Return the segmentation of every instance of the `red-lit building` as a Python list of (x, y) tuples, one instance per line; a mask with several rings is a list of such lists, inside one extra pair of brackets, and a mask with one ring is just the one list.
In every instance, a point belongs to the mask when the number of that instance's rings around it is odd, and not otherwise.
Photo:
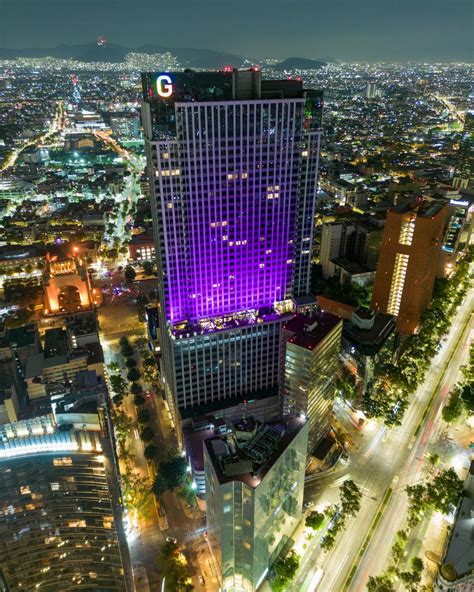
[(376, 311), (381, 311), (397, 317), (397, 329), (402, 334), (413, 334), (417, 332), (422, 313), (431, 300), (434, 281), (442, 244), (446, 212), (446, 204), (436, 201), (416, 201), (402, 203), (388, 213), (377, 268), (372, 298), (372, 308)]

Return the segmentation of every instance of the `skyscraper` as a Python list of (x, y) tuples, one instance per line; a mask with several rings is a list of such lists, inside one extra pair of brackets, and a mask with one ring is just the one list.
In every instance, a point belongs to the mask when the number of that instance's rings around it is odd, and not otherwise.
[(467, 188), (468, 189), (474, 189), (474, 111), (466, 111), (463, 133), (460, 142), (453, 182), (453, 187), (459, 189)]
[(415, 201), (402, 203), (388, 213), (377, 268), (372, 298), (372, 308), (377, 311), (382, 311), (397, 317), (397, 329), (402, 334), (412, 334), (417, 331), (422, 313), (430, 301), (441, 247), (446, 213), (446, 207), (442, 202)]
[(328, 429), (335, 392), (335, 379), (338, 368), (342, 329), (342, 319), (328, 312), (322, 311), (308, 316), (297, 314), (284, 327), (281, 365), (284, 376), (282, 383), (282, 405), (284, 414), (303, 413), (309, 420), (309, 453)]
[(217, 564), (221, 588), (225, 592), (254, 592), (263, 581), (270, 568), (289, 541), (301, 517), (303, 497), (308, 431), (308, 424), (304, 416), (293, 415), (265, 424), (260, 424), (247, 420), (234, 425), (231, 432), (208, 439), (204, 442), (204, 459), (207, 497), (207, 518), (208, 538), (212, 553)]
[(372, 99), (376, 97), (377, 95), (376, 83), (373, 81), (367, 81), (366, 90), (366, 98), (368, 99)]
[(184, 412), (198, 413), (211, 405), (223, 408), (234, 398), (258, 397), (278, 387), (278, 353), (282, 324), (293, 307), (291, 298), (305, 295), (309, 289), (314, 210), (319, 156), (322, 96), (318, 91), (304, 90), (301, 80), (262, 81), (259, 70), (238, 71), (226, 68), (223, 72), (161, 74), (143, 73), (143, 118), (159, 274), (160, 320), (165, 388), (168, 399), (178, 417)]

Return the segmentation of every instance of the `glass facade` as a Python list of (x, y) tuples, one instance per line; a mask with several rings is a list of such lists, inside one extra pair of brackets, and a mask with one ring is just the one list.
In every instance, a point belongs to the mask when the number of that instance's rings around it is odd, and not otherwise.
[(221, 573), (221, 583), (223, 592), (252, 592), (257, 589), (291, 537), (301, 517), (309, 424), (299, 418), (293, 418), (291, 422), (300, 424), (292, 427), (293, 432), (284, 443), (280, 443), (278, 453), (261, 462), (266, 466), (260, 475), (257, 469), (255, 479), (248, 480), (245, 475), (226, 482), (219, 473), (219, 459), (205, 446), (205, 465), (207, 500), (207, 523), (209, 540), (213, 554)]
[(334, 378), (337, 372), (342, 332), (342, 320), (327, 313), (322, 313), (322, 317), (326, 317), (327, 327), (321, 330), (321, 334), (313, 339), (311, 333), (311, 319), (307, 319), (306, 328), (302, 329), (307, 332), (302, 336), (292, 330), (298, 322), (298, 318), (290, 321), (284, 331), (282, 354), (282, 366), (284, 374), (282, 382), (282, 399), (283, 413), (303, 413), (307, 416), (309, 423), (309, 446), (314, 446), (327, 430), (335, 393), (335, 387)]
[(65, 453), (34, 454), (0, 460), (0, 571), (11, 591), (30, 591), (38, 589), (50, 592), (62, 590), (92, 590), (125, 591), (125, 581), (103, 457), (92, 454)]

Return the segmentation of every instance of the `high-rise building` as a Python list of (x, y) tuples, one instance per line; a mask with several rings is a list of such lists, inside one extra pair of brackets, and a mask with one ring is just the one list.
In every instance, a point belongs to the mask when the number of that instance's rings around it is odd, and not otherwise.
[(284, 376), (281, 382), (283, 414), (303, 413), (309, 420), (309, 453), (327, 431), (335, 393), (335, 378), (337, 373), (342, 330), (342, 318), (322, 310), (309, 316), (297, 314), (283, 328), (281, 370)]
[[(0, 590), (3, 582), (6, 590), (43, 590), (50, 592), (61, 590), (104, 590), (119, 592), (130, 590), (131, 573), (126, 542), (121, 523), (119, 498), (110, 446), (100, 431), (88, 430), (82, 425), (70, 424), (66, 430), (59, 430), (52, 414), (0, 426)], [(71, 415), (72, 422), (77, 421), (78, 412)]]
[(366, 98), (368, 99), (372, 99), (376, 97), (377, 95), (376, 83), (373, 81), (367, 81), (366, 90)]
[(322, 92), (304, 89), (299, 80), (263, 81), (258, 70), (239, 71), (227, 69), (223, 72), (158, 74), (143, 74), (143, 119), (159, 275), (160, 323), (165, 391), (178, 419), (182, 410), (200, 413), (203, 407), (213, 403), (225, 407), (228, 400), (237, 397), (253, 399), (278, 388), (278, 354), (282, 324), (292, 308), (291, 298), (305, 295), (309, 290), (314, 211), (319, 157)]
[(467, 188), (471, 190), (474, 189), (474, 111), (466, 111), (463, 133), (460, 143), (459, 148), (453, 181), (453, 187), (459, 189)]
[(294, 415), (261, 425), (248, 418), (235, 425), (229, 433), (207, 439), (204, 444), (204, 458), (207, 500), (207, 520), (208, 538), (212, 554), (217, 565), (222, 592), (254, 592), (263, 581), (270, 568), (287, 544), (301, 518), (308, 433), (308, 423), (303, 416)]
[(442, 242), (446, 211), (444, 203), (436, 201), (418, 201), (402, 203), (388, 213), (378, 262), (372, 297), (372, 308), (376, 311), (382, 311), (397, 317), (397, 328), (400, 334), (414, 334), (418, 329), (421, 315), (431, 299), (432, 293)]

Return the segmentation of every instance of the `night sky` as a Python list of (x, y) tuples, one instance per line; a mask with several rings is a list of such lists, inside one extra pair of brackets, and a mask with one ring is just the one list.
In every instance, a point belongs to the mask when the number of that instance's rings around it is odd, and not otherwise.
[(311, 58), (350, 60), (381, 60), (472, 61), (472, 0), (165, 0), (0, 0), (0, 47), (46, 47), (64, 44), (86, 43), (103, 34), (110, 43), (133, 47), (149, 42), (171, 47), (194, 47), (228, 51), (252, 58), (301, 56)]

